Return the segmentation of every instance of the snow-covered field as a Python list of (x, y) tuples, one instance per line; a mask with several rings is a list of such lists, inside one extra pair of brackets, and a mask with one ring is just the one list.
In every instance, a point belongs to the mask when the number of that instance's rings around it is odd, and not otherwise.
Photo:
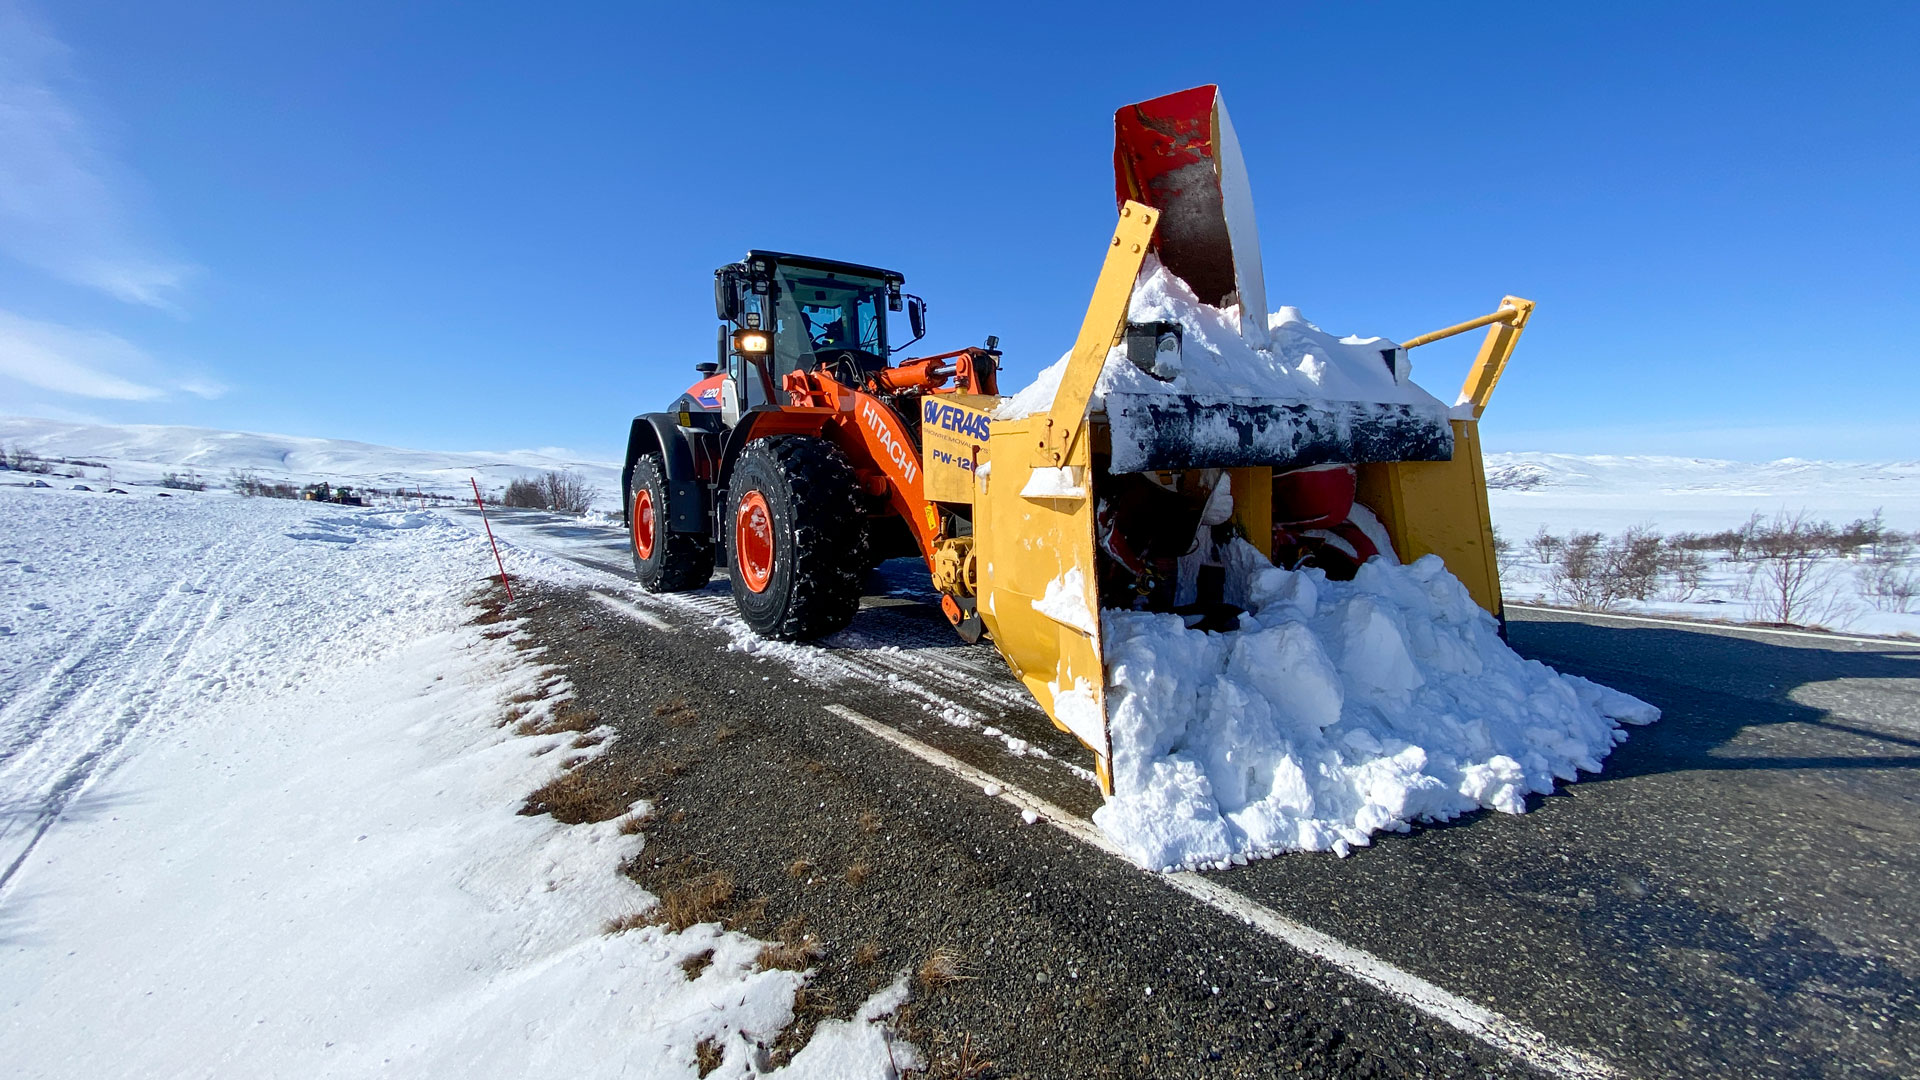
[(1878, 463), (1854, 463), (1787, 459), (1762, 463), (1653, 456), (1574, 455), (1528, 452), (1486, 454), (1490, 501), (1495, 523), (1511, 538), (1522, 539), (1544, 526), (1557, 533), (1579, 528), (1612, 533), (1647, 522), (1667, 532), (1709, 532), (1736, 527), (1757, 511), (1768, 518), (1782, 509), (1842, 524), (1881, 510), (1889, 526), (1909, 531), (1920, 530), (1920, 460)]
[(61, 465), (59, 469), (97, 487), (103, 483), (154, 484), (165, 472), (194, 472), (211, 485), (223, 486), (234, 471), (251, 471), (264, 481), (288, 482), (300, 486), (324, 480), (335, 485), (391, 490), (397, 488), (460, 496), (469, 493), (468, 477), (477, 478), (483, 489), (503, 488), (508, 482), (554, 470), (573, 470), (598, 494), (601, 507), (618, 508), (619, 464), (584, 460), (556, 451), (444, 452), (403, 449), (345, 440), (225, 431), (190, 427), (141, 425), (104, 426), (22, 417), (0, 417), (0, 448), (22, 448), (45, 458), (95, 463), (87, 465)]
[[(629, 818), (571, 827), (517, 812), (529, 792), (608, 744), (580, 746), (578, 733), (522, 735), (501, 725), (509, 696), (547, 685), (546, 710), (566, 692), (508, 637), (489, 637), (466, 602), (493, 567), (484, 539), (440, 515), (199, 494), (167, 500), (0, 486), (0, 996), (0, 1071), (11, 1077), (696, 1075), (695, 1045), (709, 1038), (726, 1051), (717, 1077), (750, 1075), (755, 1047), (788, 1024), (801, 973), (756, 969), (761, 942), (705, 924), (674, 935), (657, 926), (607, 934), (607, 921), (647, 910), (653, 899), (616, 869), (645, 839), (622, 831)], [(874, 1020), (900, 1003), (904, 984), (870, 1002), (855, 1022), (825, 1024), (789, 1069), (797, 1076), (890, 1076), (890, 1060), (912, 1060)], [(564, 577), (570, 571), (531, 552), (507, 551), (512, 573)], [(710, 948), (714, 964), (690, 982), (678, 962)]]
[[(1878, 513), (1888, 538), (1846, 555), (1823, 553), (1806, 564), (1790, 621), (1861, 634), (1920, 635), (1920, 526), (1920, 462), (1862, 464), (1786, 460), (1761, 464), (1661, 457), (1597, 457), (1530, 453), (1487, 456), (1492, 516), (1510, 550), (1501, 559), (1502, 587), (1510, 603), (1576, 604), (1551, 552), (1533, 541), (1542, 532), (1564, 539), (1575, 533), (1602, 533), (1612, 540), (1632, 528), (1648, 529), (1670, 539), (1681, 533), (1715, 534), (1740, 528), (1756, 512), (1765, 528), (1782, 516), (1843, 530)], [(1750, 557), (1732, 558), (1726, 549), (1705, 549), (1688, 573), (1665, 571), (1647, 596), (1609, 599), (1607, 610), (1730, 621), (1782, 621), (1778, 568)]]

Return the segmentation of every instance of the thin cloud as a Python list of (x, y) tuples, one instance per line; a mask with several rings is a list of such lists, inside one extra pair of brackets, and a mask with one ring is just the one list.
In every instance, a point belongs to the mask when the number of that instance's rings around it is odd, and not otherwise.
[(124, 301), (174, 311), (175, 298), (195, 271), (191, 265), (156, 254), (139, 238), (127, 206), (123, 172), (61, 87), (68, 82), (68, 48), (13, 2), (0, 0), (0, 251), (70, 283), (94, 289)]
[(143, 350), (122, 338), (100, 331), (82, 330), (29, 319), (0, 310), (0, 376), (44, 390), (85, 398), (132, 401), (152, 400), (165, 396), (165, 389), (138, 380), (138, 373), (153, 367), (153, 361)]

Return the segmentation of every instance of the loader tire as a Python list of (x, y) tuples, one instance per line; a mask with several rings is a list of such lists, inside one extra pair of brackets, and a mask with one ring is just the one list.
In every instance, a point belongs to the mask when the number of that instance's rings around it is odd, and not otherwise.
[(659, 458), (649, 455), (638, 458), (632, 472), (633, 503), (629, 508), (629, 539), (638, 581), (649, 592), (678, 592), (701, 588), (711, 579), (715, 563), (713, 540), (703, 534), (670, 532), (669, 526), (669, 486)]
[(733, 597), (742, 618), (757, 635), (780, 640), (807, 640), (845, 628), (858, 609), (867, 536), (854, 473), (841, 451), (826, 440), (810, 436), (784, 435), (757, 440), (744, 449), (735, 464), (728, 493), (725, 535)]

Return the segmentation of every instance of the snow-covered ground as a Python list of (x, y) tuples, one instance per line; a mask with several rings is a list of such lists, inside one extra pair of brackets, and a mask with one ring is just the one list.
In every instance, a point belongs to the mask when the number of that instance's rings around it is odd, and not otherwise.
[[(1788, 460), (1760, 464), (1652, 456), (1580, 456), (1542, 453), (1496, 453), (1486, 457), (1493, 521), (1510, 547), (1501, 560), (1502, 590), (1511, 603), (1573, 604), (1565, 581), (1556, 581), (1555, 559), (1530, 541), (1543, 531), (1559, 538), (1592, 531), (1614, 538), (1637, 527), (1671, 538), (1682, 533), (1712, 534), (1740, 528), (1755, 513), (1768, 525), (1781, 515), (1840, 529), (1878, 514), (1890, 540), (1845, 557), (1829, 552), (1808, 565), (1793, 621), (1861, 634), (1920, 635), (1920, 597), (1900, 598), (1887, 589), (1920, 585), (1920, 545), (1906, 539), (1920, 533), (1920, 462), (1858, 463)], [(1687, 574), (1664, 573), (1649, 597), (1611, 599), (1607, 610), (1719, 620), (1779, 621), (1779, 586), (1765, 563), (1711, 549), (1700, 552), (1700, 564)]]
[[(474, 626), (468, 599), (493, 567), (484, 538), (436, 513), (186, 494), (167, 500), (0, 486), (0, 930), (0, 1070), (10, 1077), (285, 1076), (696, 1076), (695, 1045), (710, 1038), (726, 1052), (717, 1076), (749, 1076), (755, 1047), (788, 1024), (801, 973), (756, 969), (761, 942), (705, 924), (674, 935), (656, 926), (608, 934), (608, 920), (648, 910), (654, 900), (616, 869), (645, 839), (622, 831), (632, 816), (572, 827), (517, 812), (528, 793), (606, 746), (576, 733), (522, 735), (502, 724), (509, 696), (547, 687), (546, 710), (567, 692), (495, 626)], [(888, 1045), (878, 1018), (900, 1003), (903, 985), (872, 1000), (854, 1022), (826, 1024), (788, 1069), (794, 1076), (885, 1076), (912, 1048)], [(531, 552), (507, 550), (512, 573), (565, 577), (570, 571)], [(691, 982), (678, 962), (710, 948), (714, 963)]]
[(1881, 510), (1889, 526), (1909, 531), (1920, 530), (1920, 459), (1886, 463), (1854, 463), (1790, 459), (1761, 463), (1654, 456), (1577, 455), (1527, 452), (1486, 454), (1490, 501), (1495, 522), (1510, 538), (1525, 538), (1544, 526), (1557, 533), (1577, 529), (1614, 533), (1647, 522), (1666, 532), (1708, 532), (1737, 527), (1756, 511), (1768, 517), (1783, 509), (1842, 524)]
[(94, 463), (58, 466), (60, 472), (90, 484), (154, 484), (164, 473), (192, 471), (212, 486), (225, 486), (231, 473), (252, 471), (262, 480), (304, 485), (316, 482), (390, 490), (398, 488), (459, 496), (469, 494), (468, 477), (477, 478), (484, 489), (504, 488), (508, 482), (554, 470), (572, 470), (590, 486), (602, 507), (618, 508), (619, 464), (584, 460), (561, 451), (444, 452), (403, 449), (345, 440), (225, 431), (191, 427), (140, 425), (92, 425), (23, 417), (0, 417), (0, 449), (22, 448), (45, 458)]

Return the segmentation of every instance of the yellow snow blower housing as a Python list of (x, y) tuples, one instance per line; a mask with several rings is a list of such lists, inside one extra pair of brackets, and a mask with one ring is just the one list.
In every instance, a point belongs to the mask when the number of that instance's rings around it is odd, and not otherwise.
[[(1106, 401), (1104, 410), (1088, 409), (1109, 354), (1124, 347), (1129, 358), (1164, 347), (1165, 327), (1129, 326), (1126, 315), (1144, 262), (1152, 253), (1209, 305), (1239, 305), (1242, 328), (1263, 330), (1267, 320), (1251, 206), (1237, 145), (1216, 88), (1207, 86), (1127, 107), (1116, 118), (1116, 171), (1121, 193), (1119, 218), (1072, 351), (1048, 409), (1015, 419), (990, 419), (999, 399), (928, 399), (922, 421), (928, 499), (966, 504), (972, 535), (941, 540), (934, 576), (943, 593), (966, 600), (1012, 668), (1054, 721), (1092, 750), (1103, 789), (1111, 794), (1105, 689), (1109, 682), (1098, 615), (1103, 606), (1177, 610), (1204, 628), (1232, 629), (1232, 611), (1209, 627), (1218, 596), (1176, 606), (1167, 594), (1168, 564), (1186, 553), (1215, 486), (1229, 486), (1232, 516), (1221, 524), (1282, 566), (1322, 565), (1334, 576), (1372, 554), (1407, 561), (1438, 554), (1485, 610), (1503, 616), (1477, 422), (1531, 312), (1532, 302), (1509, 295), (1492, 314), (1382, 349), (1382, 364), (1405, 366), (1407, 349), (1486, 326), (1487, 333), (1457, 406), (1441, 420), (1395, 404), (1277, 400), (1252, 402), (1170, 397)], [(1355, 506), (1370, 512), (1378, 528), (1354, 529)]]

